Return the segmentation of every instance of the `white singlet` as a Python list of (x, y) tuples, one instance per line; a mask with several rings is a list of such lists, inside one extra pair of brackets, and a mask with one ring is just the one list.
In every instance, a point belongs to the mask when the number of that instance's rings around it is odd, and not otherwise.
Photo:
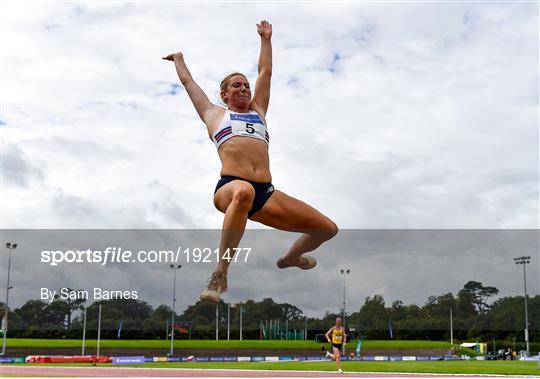
[(213, 133), (212, 139), (217, 149), (223, 143), (231, 138), (238, 136), (254, 138), (264, 141), (268, 147), (269, 141), (269, 135), (266, 126), (257, 112), (250, 109), (248, 113), (239, 113), (226, 109), (225, 114), (219, 126), (214, 134)]

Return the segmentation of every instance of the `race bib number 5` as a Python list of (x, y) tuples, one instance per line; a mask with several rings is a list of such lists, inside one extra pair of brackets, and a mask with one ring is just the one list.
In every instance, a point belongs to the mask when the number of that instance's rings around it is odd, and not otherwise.
[(263, 138), (265, 137), (265, 128), (263, 123), (259, 115), (249, 114), (231, 114), (231, 125), (233, 133), (237, 135), (253, 136), (257, 135)]

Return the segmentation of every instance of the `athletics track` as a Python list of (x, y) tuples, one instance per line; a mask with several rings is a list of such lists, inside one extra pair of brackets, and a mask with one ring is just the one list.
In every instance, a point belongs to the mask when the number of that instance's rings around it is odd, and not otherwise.
[(9, 375), (51, 377), (145, 377), (247, 377), (257, 378), (262, 377), (294, 377), (315, 378), (324, 377), (389, 378), (414, 378), (419, 377), (423, 378), (432, 377), (482, 377), (482, 378), (507, 376), (503, 375), (467, 374), (454, 375), (450, 374), (429, 374), (411, 373), (353, 372), (340, 374), (336, 372), (324, 371), (296, 371), (274, 370), (247, 370), (211, 369), (155, 368), (79, 367), (39, 366), (35, 365), (21, 366), (1, 365), (0, 370), (0, 376)]

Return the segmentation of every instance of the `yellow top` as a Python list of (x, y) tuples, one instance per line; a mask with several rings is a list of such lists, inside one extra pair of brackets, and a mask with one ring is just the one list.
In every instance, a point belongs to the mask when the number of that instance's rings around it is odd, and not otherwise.
[(336, 327), (334, 327), (332, 331), (331, 338), (333, 344), (341, 344), (343, 343), (344, 331), (343, 327), (339, 327), (339, 329)]

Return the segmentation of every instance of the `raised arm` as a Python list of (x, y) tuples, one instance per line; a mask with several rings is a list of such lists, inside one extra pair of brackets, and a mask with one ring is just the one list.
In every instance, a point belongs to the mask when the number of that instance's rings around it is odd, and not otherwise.
[(330, 336), (334, 328), (333, 326), (330, 330), (327, 330), (329, 331), (325, 334), (327, 341), (331, 343), (331, 338)]
[(261, 38), (261, 46), (258, 65), (258, 76), (254, 96), (250, 106), (265, 117), (268, 107), (270, 95), (270, 86), (272, 70), (272, 48), (271, 44), (272, 26), (268, 21), (264, 20), (257, 24), (257, 30)]
[(174, 61), (177, 73), (182, 84), (185, 88), (200, 118), (207, 125), (213, 114), (219, 107), (212, 104), (204, 92), (193, 79), (184, 61), (183, 55), (181, 52), (170, 54), (162, 59), (172, 61)]

